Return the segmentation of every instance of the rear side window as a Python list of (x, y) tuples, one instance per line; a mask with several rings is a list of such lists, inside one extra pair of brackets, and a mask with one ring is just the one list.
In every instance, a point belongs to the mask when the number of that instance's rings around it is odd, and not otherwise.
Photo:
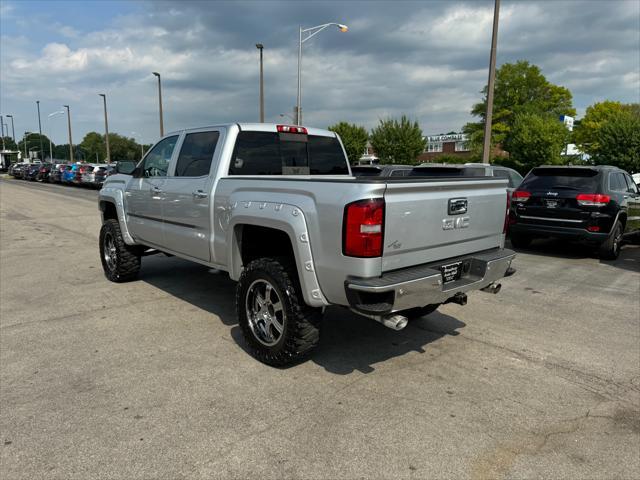
[(627, 192), (637, 194), (638, 192), (638, 188), (631, 177), (629, 175), (625, 175), (625, 177), (627, 184)]
[(355, 166), (357, 167), (352, 167), (352, 172), (354, 176), (359, 177), (366, 177), (379, 176), (383, 170), (381, 168), (371, 167), (359, 167)]
[(343, 175), (348, 175), (348, 167), (341, 146), (336, 138), (310, 135), (284, 134), (269, 132), (255, 132), (246, 131), (239, 132), (229, 172), (232, 175)]
[(176, 165), (174, 176), (185, 176), (192, 177), (205, 176), (209, 174), (214, 153), (219, 137), (219, 132), (215, 131), (201, 132), (187, 134), (183, 142)]
[(627, 185), (623, 174), (618, 172), (611, 172), (609, 178), (609, 186), (611, 190), (621, 192), (627, 192)]
[(584, 193), (595, 193), (598, 189), (599, 172), (597, 170), (576, 168), (535, 168), (531, 172), (524, 180), (519, 188), (526, 190), (555, 190), (559, 189), (568, 190), (578, 190)]
[(397, 170), (392, 170), (390, 176), (393, 177), (402, 177), (407, 175), (408, 171), (409, 170), (399, 169)]

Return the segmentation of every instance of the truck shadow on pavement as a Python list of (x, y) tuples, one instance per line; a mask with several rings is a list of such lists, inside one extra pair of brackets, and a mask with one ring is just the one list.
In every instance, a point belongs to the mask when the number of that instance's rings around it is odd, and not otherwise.
[[(374, 365), (411, 352), (426, 353), (426, 346), (448, 335), (455, 336), (466, 324), (448, 315), (437, 312), (425, 317), (413, 320), (401, 331), (393, 331), (374, 321), (360, 316), (340, 307), (329, 307), (325, 313), (320, 344), (309, 360), (321, 366), (327, 371), (335, 374), (344, 375), (357, 371), (368, 374), (374, 371)], [(231, 281), (226, 273), (213, 271), (207, 267), (176, 258), (157, 257), (144, 257), (139, 279), (171, 295), (219, 317), (224, 325), (231, 327), (231, 336), (241, 349), (247, 351), (247, 346), (236, 320), (235, 307), (235, 282)]]
[(618, 260), (606, 260), (598, 259), (598, 254), (594, 248), (580, 243), (566, 241), (555, 239), (536, 239), (526, 248), (515, 248), (508, 243), (506, 246), (513, 249), (518, 253), (555, 258), (578, 259), (590, 258), (599, 260), (600, 264), (609, 265), (618, 268), (635, 272), (640, 272), (640, 248), (638, 245), (626, 244), (622, 247)]

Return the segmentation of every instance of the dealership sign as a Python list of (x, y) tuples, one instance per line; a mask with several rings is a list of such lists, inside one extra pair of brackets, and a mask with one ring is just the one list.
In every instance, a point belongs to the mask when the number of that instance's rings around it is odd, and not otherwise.
[(455, 142), (461, 141), (465, 142), (468, 140), (467, 135), (463, 133), (458, 133), (456, 134), (446, 134), (442, 135), (428, 136), (427, 139), (429, 143), (434, 143)]

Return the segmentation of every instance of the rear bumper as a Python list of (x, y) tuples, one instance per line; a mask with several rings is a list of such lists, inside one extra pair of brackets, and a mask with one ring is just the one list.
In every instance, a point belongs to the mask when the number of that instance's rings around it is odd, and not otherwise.
[[(386, 273), (379, 277), (366, 279), (358, 278), (349, 278), (345, 283), (346, 296), (352, 309), (365, 314), (381, 315), (431, 304), (442, 304), (457, 294), (484, 288), (505, 276), (516, 253), (507, 249), (494, 249), (476, 254), (446, 260), (437, 264), (429, 264)], [(466, 267), (460, 279), (444, 285), (440, 266), (450, 264), (461, 260)]]
[(574, 228), (563, 226), (520, 223), (510, 225), (509, 230), (510, 234), (522, 234), (534, 237), (551, 237), (567, 239), (568, 240), (598, 243), (604, 242), (609, 237), (609, 232), (590, 232), (583, 228)]

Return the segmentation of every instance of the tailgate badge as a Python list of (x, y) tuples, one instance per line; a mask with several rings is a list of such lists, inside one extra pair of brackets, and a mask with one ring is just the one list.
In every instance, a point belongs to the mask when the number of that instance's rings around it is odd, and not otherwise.
[(448, 215), (456, 215), (463, 214), (467, 213), (468, 206), (468, 202), (466, 198), (452, 198), (454, 199), (449, 199), (448, 204)]

